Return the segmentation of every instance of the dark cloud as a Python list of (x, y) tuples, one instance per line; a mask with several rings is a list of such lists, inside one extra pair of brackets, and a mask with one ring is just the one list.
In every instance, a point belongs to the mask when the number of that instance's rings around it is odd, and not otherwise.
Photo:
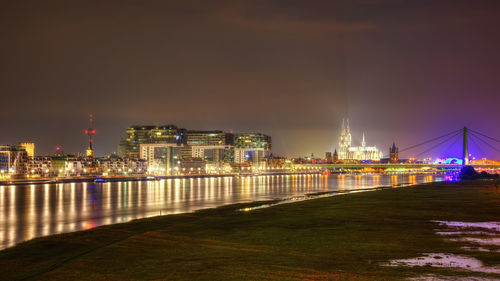
[(500, 135), (496, 121), (498, 117), (500, 60), (498, 31), (500, 6), (497, 1), (386, 1), (354, 0), (350, 1), (4, 1), (0, 6), (0, 91), (2, 95), (1, 126), (2, 130), (1, 143), (12, 143), (23, 140), (36, 140), (40, 153), (47, 153), (56, 145), (62, 145), (69, 151), (83, 151), (86, 140), (82, 130), (87, 126), (87, 113), (95, 113), (98, 132), (96, 143), (98, 155), (114, 150), (127, 125), (144, 123), (172, 123), (195, 129), (219, 129), (241, 131), (260, 131), (272, 135), (276, 154), (297, 155), (314, 152), (317, 156), (335, 145), (341, 117), (350, 117), (357, 138), (365, 130), (368, 142), (384, 148), (395, 139), (403, 147), (467, 124), (495, 136)]

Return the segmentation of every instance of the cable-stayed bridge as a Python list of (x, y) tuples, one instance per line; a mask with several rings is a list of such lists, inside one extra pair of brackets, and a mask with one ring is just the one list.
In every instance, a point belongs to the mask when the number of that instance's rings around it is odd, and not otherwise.
[[(337, 169), (362, 169), (366, 168), (381, 169), (396, 169), (400, 168), (413, 169), (418, 169), (433, 168), (451, 170), (458, 170), (463, 167), (463, 164), (444, 164), (422, 163), (350, 163), (346, 164), (335, 163), (331, 164), (294, 164), (294, 168), (299, 171), (302, 169), (304, 170), (317, 168), (326, 169), (336, 168)], [(500, 169), (500, 164), (472, 164), (468, 165), (477, 168), (481, 168)]]
[[(379, 169), (418, 169), (433, 168), (445, 170), (457, 170), (466, 165), (472, 166), (476, 168), (496, 169), (500, 169), (500, 161), (482, 161), (474, 159), (471, 153), (471, 147), (475, 155), (496, 155), (497, 159), (500, 159), (500, 140), (469, 128), (465, 127), (460, 129), (452, 131), (442, 135), (399, 150), (399, 155), (405, 154), (409, 156), (407, 161), (403, 162), (393, 163), (389, 161), (385, 163), (379, 162), (365, 163), (342, 161), (338, 163), (326, 164), (294, 164), (294, 168), (298, 170), (317, 169), (364, 169), (368, 168)], [(444, 156), (453, 156), (457, 161), (450, 163), (428, 163), (416, 160), (427, 156), (432, 153), (437, 153)], [(459, 152), (457, 152), (457, 146), (461, 146)], [(387, 155), (383, 158), (388, 158), (391, 156)]]

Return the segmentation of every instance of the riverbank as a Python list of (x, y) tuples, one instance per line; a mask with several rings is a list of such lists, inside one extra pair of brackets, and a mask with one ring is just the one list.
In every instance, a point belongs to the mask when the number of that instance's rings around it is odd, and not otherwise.
[[(500, 222), (500, 188), (490, 181), (484, 182), (438, 183), (329, 197), (252, 210), (251, 206), (261, 206), (263, 203), (241, 204), (183, 214), (150, 218), (78, 232), (39, 238), (0, 252), (0, 280), (38, 279), (47, 280), (85, 279), (91, 280), (157, 279), (204, 280), (297, 280), (305, 279), (380, 280), (435, 276), (491, 279), (500, 277), (496, 270), (500, 263), (500, 245), (493, 244), (500, 238), (500, 229), (486, 230), (475, 229), (468, 234), (463, 231), (451, 231), (439, 222)], [(441, 267), (428, 267), (388, 266), (392, 261), (419, 257), (426, 253), (442, 253), (470, 257), (483, 263), (478, 270), (456, 269)], [(449, 258), (444, 256), (432, 256), (436, 260)], [(456, 232), (446, 236), (437, 232)], [(479, 245), (476, 241), (489, 242)]]
[(235, 177), (277, 175), (291, 175), (314, 174), (321, 174), (321, 172), (314, 171), (316, 172), (269, 172), (256, 174), (248, 173), (218, 174), (188, 174), (182, 175), (160, 176), (137, 175), (127, 176), (90, 176), (68, 177), (59, 177), (37, 178), (24, 178), (16, 179), (0, 180), (0, 186), (17, 185), (45, 184), (64, 183), (93, 182), (112, 182), (135, 181), (146, 181), (168, 179), (211, 178)]

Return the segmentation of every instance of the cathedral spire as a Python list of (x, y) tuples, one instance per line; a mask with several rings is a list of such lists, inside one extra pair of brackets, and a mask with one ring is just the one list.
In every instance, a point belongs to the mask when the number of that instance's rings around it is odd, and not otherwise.
[(362, 140), (362, 147), (365, 147), (366, 145), (365, 139), (365, 135), (363, 131)]

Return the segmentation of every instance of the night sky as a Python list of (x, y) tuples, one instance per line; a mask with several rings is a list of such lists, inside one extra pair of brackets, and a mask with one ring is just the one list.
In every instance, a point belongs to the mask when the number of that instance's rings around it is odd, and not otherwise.
[[(0, 144), (14, 144), (20, 141), (36, 141), (38, 154), (50, 153), (59, 145), (67, 152), (83, 152), (88, 142), (83, 132), (88, 125), (88, 113), (94, 113), (96, 133), (95, 144), (97, 156), (113, 152), (128, 126), (135, 124), (173, 124), (190, 129), (216, 129), (247, 132), (258, 131), (272, 136), (274, 155), (295, 156), (313, 153), (322, 156), (336, 145), (342, 117), (350, 118), (355, 143), (360, 141), (362, 131), (366, 133), (368, 144), (375, 144), (386, 153), (393, 140), (402, 148), (462, 127), (466, 125), (500, 139), (500, 1), (379, 0), (311, 1), (188, 1), (108, 1), (1, 1), (0, 8), (0, 87), (1, 101)], [(485, 154), (498, 155), (483, 148)]]

